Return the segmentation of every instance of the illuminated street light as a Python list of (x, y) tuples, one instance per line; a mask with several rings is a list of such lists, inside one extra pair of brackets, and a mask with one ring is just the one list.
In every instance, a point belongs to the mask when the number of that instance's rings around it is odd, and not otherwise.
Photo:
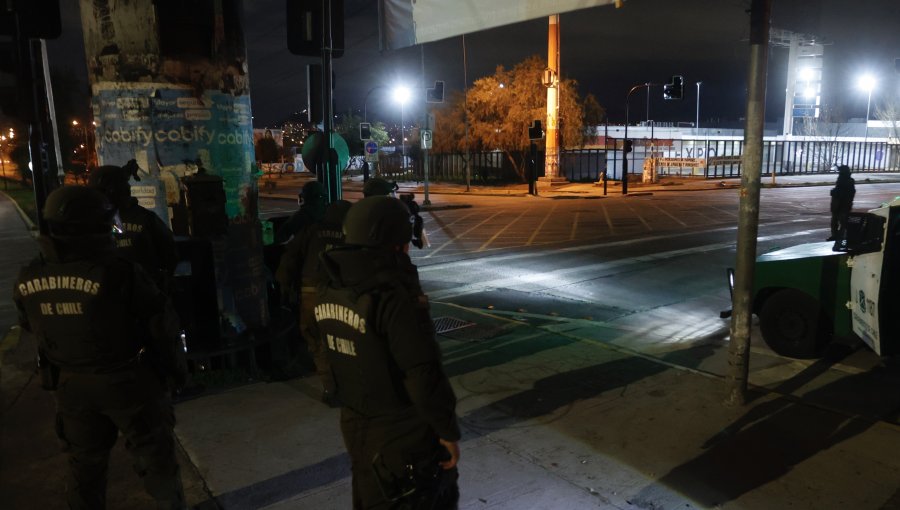
[(400, 104), (401, 149), (402, 160), (401, 161), (401, 169), (405, 168), (406, 160), (405, 151), (403, 117), (403, 110), (404, 104), (408, 101), (411, 96), (410, 89), (404, 86), (398, 86), (394, 88), (393, 93), (394, 100)]
[(805, 81), (809, 81), (813, 79), (813, 71), (811, 68), (808, 67), (801, 69), (799, 73), (800, 79)]
[(864, 142), (867, 141), (867, 134), (872, 92), (876, 86), (877, 82), (874, 76), (870, 74), (864, 74), (859, 78), (858, 83), (859, 88), (867, 92), (868, 96), (865, 123), (865, 131)]

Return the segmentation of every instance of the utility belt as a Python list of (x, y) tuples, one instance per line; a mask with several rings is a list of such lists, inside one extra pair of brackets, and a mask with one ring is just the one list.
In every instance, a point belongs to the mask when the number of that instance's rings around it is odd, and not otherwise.
[(458, 472), (454, 470), (444, 470), (438, 462), (449, 460), (449, 452), (444, 448), (439, 446), (432, 455), (420, 461), (400, 466), (389, 466), (379, 452), (374, 458), (372, 464), (376, 482), (385, 498), (392, 503), (400, 503), (399, 508), (406, 510), (436, 510), (454, 508), (459, 495), (457, 484)]
[(57, 389), (61, 373), (69, 373), (91, 375), (107, 375), (136, 370), (141, 366), (140, 356), (138, 355), (121, 363), (110, 366), (99, 367), (67, 366), (63, 367), (55, 364), (39, 352), (38, 359), (38, 367), (41, 377), (41, 383), (42, 389), (49, 391), (53, 391)]

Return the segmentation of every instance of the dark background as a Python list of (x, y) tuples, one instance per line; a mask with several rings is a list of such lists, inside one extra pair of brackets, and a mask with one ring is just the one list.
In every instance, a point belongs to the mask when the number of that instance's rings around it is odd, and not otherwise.
[[(664, 83), (675, 73), (685, 76), (684, 101), (663, 101), (661, 86), (651, 92), (650, 117), (657, 121), (692, 122), (695, 116), (696, 82), (701, 80), (701, 124), (739, 122), (745, 111), (750, 0), (628, 0), (620, 10), (609, 5), (561, 14), (561, 69), (564, 76), (578, 80), (581, 94), (593, 93), (609, 112), (611, 123), (624, 123), (624, 99), (630, 86), (644, 82)], [(900, 96), (894, 59), (900, 57), (900, 3), (896, 0), (825, 0), (819, 1), (775, 0), (772, 26), (812, 34), (826, 42), (823, 102), (841, 120), (865, 117), (867, 95), (855, 86), (859, 75), (868, 71), (879, 77), (879, 85), (873, 94), (872, 112), (889, 95)], [(293, 112), (305, 109), (305, 65), (318, 59), (291, 55), (286, 48), (285, 0), (244, 0), (245, 26), (255, 127), (277, 126)], [(362, 111), (365, 96), (371, 88), (403, 82), (413, 88), (422, 86), (422, 49), (418, 46), (387, 52), (379, 52), (376, 2), (369, 0), (345, 0), (345, 55), (335, 61), (337, 112)], [(466, 35), (468, 83), (493, 72), (497, 65), (512, 66), (534, 53), (546, 58), (547, 19), (540, 19)], [(74, 75), (84, 89), (86, 113), (88, 97), (77, 0), (61, 0), (64, 33), (60, 39), (48, 42), (51, 68)], [(436, 79), (446, 81), (446, 93), (464, 88), (462, 37), (424, 44), (425, 82), (430, 87)], [(770, 53), (766, 120), (779, 123), (783, 112), (787, 49), (774, 47)], [(385, 89), (375, 89), (368, 99), (369, 120), (397, 123), (400, 111)], [(646, 117), (646, 96), (641, 91), (632, 96), (632, 122)], [(412, 119), (421, 103), (406, 106), (403, 117)]]

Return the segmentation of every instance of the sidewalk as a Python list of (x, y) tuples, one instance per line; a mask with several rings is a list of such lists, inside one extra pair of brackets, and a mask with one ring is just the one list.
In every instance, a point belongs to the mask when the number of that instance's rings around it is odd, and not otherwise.
[[(828, 360), (812, 362), (785, 360), (756, 345), (751, 361), (754, 401), (741, 408), (724, 408), (727, 324), (694, 347), (667, 343), (665, 331), (646, 331), (636, 316), (633, 324), (563, 319), (538, 320), (433, 302), (432, 317), (450, 317), (473, 325), (439, 335), (447, 372), (459, 398), (458, 412), (464, 432), (460, 469), (461, 509), (691, 509), (695, 508), (900, 510), (900, 374), (875, 366), (862, 370)], [(314, 379), (303, 378), (280, 382), (250, 384), (176, 404), (182, 470), (189, 503), (200, 508), (249, 509), (350, 509), (350, 472), (338, 429), (338, 411), (319, 402)], [(34, 340), (13, 330), (0, 344), (0, 500), (5, 508), (63, 508), (61, 476), (64, 462), (53, 435), (53, 400), (33, 379)], [(7, 201), (0, 197), (0, 234), (5, 242), (0, 277), (10, 285), (19, 264), (35, 253), (30, 237)], [(120, 442), (113, 453), (109, 489), (109, 509), (151, 508)], [(652, 347), (640, 354), (620, 346), (638, 334)], [(3, 334), (14, 318), (3, 308)]]
[[(661, 176), (658, 183), (646, 184), (639, 182), (629, 182), (627, 196), (641, 196), (649, 194), (676, 191), (726, 190), (740, 188), (741, 178), (707, 179), (700, 177)], [(440, 195), (489, 196), (527, 196), (528, 184), (516, 184), (489, 186), (472, 184), (467, 192), (465, 184), (436, 182), (429, 184), (429, 193)], [(623, 197), (620, 182), (608, 180), (606, 196), (602, 183), (571, 183), (555, 186), (550, 189), (540, 188), (537, 195), (545, 198), (574, 197), (579, 196), (595, 198), (605, 196), (610, 198)], [(296, 200), (297, 194), (304, 183), (314, 178), (310, 173), (277, 176), (264, 176), (260, 182), (260, 197)], [(833, 173), (776, 176), (773, 183), (772, 175), (763, 175), (760, 182), (763, 188), (774, 188), (808, 186), (834, 186), (837, 174)], [(900, 183), (900, 173), (857, 173), (853, 175), (857, 185), (877, 183)], [(419, 199), (424, 193), (424, 183), (415, 181), (398, 181), (399, 193), (414, 192)], [(343, 192), (361, 193), (363, 182), (361, 176), (352, 176), (343, 180)]]

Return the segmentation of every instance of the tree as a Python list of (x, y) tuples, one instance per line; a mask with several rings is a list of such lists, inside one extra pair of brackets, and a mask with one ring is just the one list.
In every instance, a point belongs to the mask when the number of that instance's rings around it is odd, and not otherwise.
[(256, 160), (265, 163), (272, 163), (280, 160), (281, 151), (277, 143), (273, 137), (270, 135), (259, 139), (256, 144), (255, 148)]
[[(527, 129), (534, 120), (543, 120), (546, 116), (546, 89), (542, 84), (542, 75), (546, 65), (540, 57), (532, 56), (508, 70), (499, 65), (494, 74), (475, 81), (466, 100), (462, 94), (451, 94), (444, 106), (435, 110), (435, 147), (436, 151), (465, 150), (465, 125), (468, 118), (469, 145), (472, 150), (481, 151), (497, 150), (503, 152), (519, 176), (524, 180), (525, 154), (530, 142), (527, 135)], [(560, 102), (561, 136), (566, 147), (583, 146), (586, 139), (585, 116), (585, 104), (577, 94), (577, 81), (563, 79), (561, 83)], [(591, 99), (589, 105), (592, 118), (602, 117), (603, 111), (595, 99)]]

